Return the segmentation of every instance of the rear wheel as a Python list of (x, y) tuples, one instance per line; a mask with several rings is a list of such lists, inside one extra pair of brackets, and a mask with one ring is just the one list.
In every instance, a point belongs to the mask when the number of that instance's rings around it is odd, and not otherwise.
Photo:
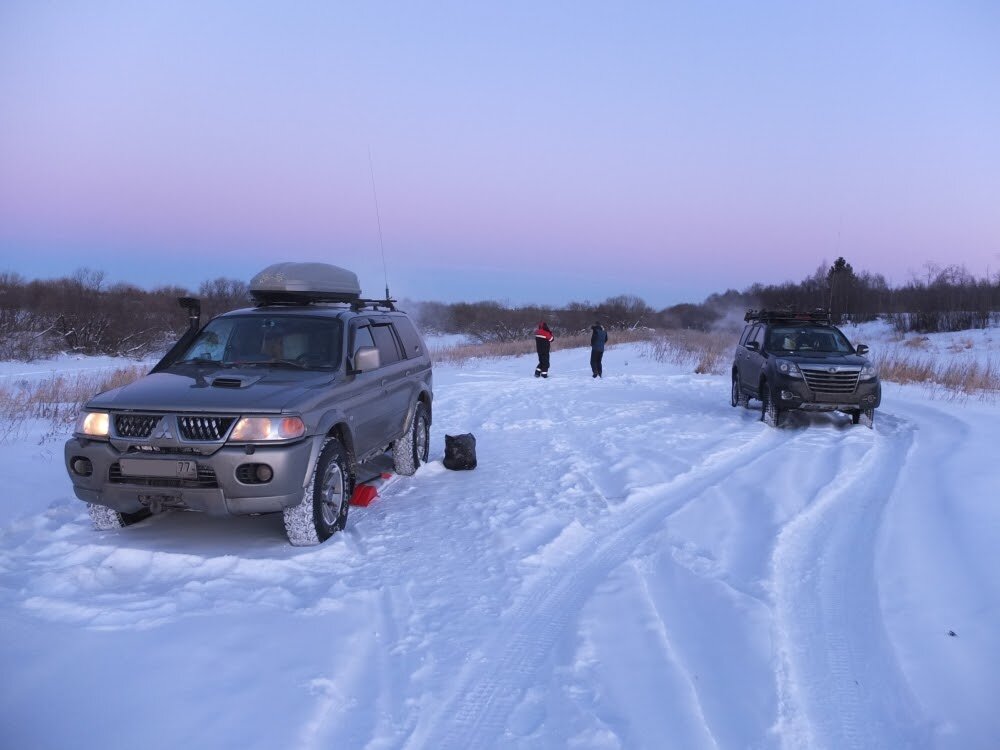
[(738, 373), (734, 372), (732, 376), (731, 405), (734, 407), (740, 406), (744, 408), (747, 408), (749, 400), (748, 396), (742, 389), (739, 383), (739, 378)]
[(337, 438), (329, 438), (324, 445), (309, 484), (304, 493), (302, 502), (295, 506), (284, 510), (283, 515), (286, 533), (291, 544), (295, 546), (308, 546), (318, 544), (329, 538), (332, 534), (345, 528), (352, 493), (354, 489), (355, 479), (350, 469), (346, 451)]
[(762, 405), (761, 412), (761, 420), (772, 427), (779, 427), (782, 419), (782, 412), (775, 401), (771, 397), (770, 389), (766, 381), (761, 383), (760, 396)]
[(414, 474), (418, 467), (427, 461), (429, 452), (429, 426), (426, 407), (423, 403), (418, 403), (415, 410), (409, 429), (399, 440), (394, 441), (392, 445), (394, 468), (397, 473), (404, 476), (408, 476)]

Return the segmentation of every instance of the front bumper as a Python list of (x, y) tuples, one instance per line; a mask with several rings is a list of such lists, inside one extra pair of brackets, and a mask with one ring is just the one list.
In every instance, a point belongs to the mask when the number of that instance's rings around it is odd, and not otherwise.
[[(323, 441), (321, 437), (308, 438), (297, 443), (274, 446), (255, 446), (251, 454), (242, 446), (224, 446), (210, 456), (179, 453), (121, 453), (108, 442), (73, 437), (66, 442), (64, 449), (65, 465), (77, 497), (83, 501), (112, 508), (121, 512), (132, 513), (148, 508), (179, 508), (199, 511), (214, 515), (241, 515), (279, 511), (300, 504)], [(152, 476), (124, 476), (120, 468), (120, 459), (139, 459), (143, 462), (167, 462), (190, 461), (197, 464), (197, 478), (187, 479), (164, 478), (160, 469), (151, 471)], [(265, 465), (271, 468), (273, 475), (268, 482), (249, 482), (240, 480), (247, 477), (246, 464)], [(90, 463), (90, 473), (78, 471), (80, 458)]]
[(881, 400), (881, 391), (879, 379), (860, 381), (852, 393), (826, 393), (812, 390), (803, 379), (782, 376), (777, 378), (772, 391), (772, 396), (782, 409), (798, 409), (816, 411), (836, 411), (855, 412), (861, 409), (878, 408)]

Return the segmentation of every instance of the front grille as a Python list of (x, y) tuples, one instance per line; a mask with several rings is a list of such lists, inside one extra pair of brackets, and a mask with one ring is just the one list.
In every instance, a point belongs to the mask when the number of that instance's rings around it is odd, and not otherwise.
[(859, 379), (860, 369), (844, 370), (840, 369), (836, 372), (830, 372), (828, 368), (819, 368), (815, 369), (800, 367), (807, 384), (814, 392), (838, 394), (850, 394), (855, 392)]
[(120, 464), (114, 461), (109, 468), (108, 479), (110, 483), (137, 485), (149, 487), (187, 488), (196, 489), (211, 489), (218, 488), (217, 478), (213, 468), (208, 465), (197, 464), (197, 479), (178, 479), (158, 477), (126, 476), (122, 474)]
[(139, 414), (115, 414), (114, 419), (116, 433), (119, 437), (144, 439), (149, 437), (161, 419), (161, 415)]
[(183, 439), (191, 441), (219, 441), (223, 439), (235, 421), (234, 417), (206, 416), (182, 416), (177, 419), (179, 431)]

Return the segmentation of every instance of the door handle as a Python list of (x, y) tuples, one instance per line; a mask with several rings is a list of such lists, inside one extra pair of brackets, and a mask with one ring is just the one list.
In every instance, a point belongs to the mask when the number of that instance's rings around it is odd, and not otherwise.
[(386, 387), (387, 383), (387, 379), (383, 378), (380, 383), (380, 384), (382, 387)]

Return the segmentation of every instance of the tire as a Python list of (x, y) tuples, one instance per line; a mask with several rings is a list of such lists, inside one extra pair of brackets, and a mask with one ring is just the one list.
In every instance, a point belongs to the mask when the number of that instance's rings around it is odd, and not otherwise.
[(409, 429), (401, 438), (393, 442), (392, 447), (394, 468), (397, 473), (404, 476), (413, 475), (420, 466), (427, 461), (429, 452), (429, 426), (425, 404), (418, 402)]
[(344, 529), (355, 484), (355, 478), (350, 468), (346, 451), (338, 439), (331, 436), (324, 444), (309, 483), (303, 494), (303, 499), (298, 505), (284, 509), (283, 518), (287, 536), (292, 546), (310, 546), (324, 542), (336, 532)]
[(874, 415), (875, 410), (874, 407), (867, 407), (851, 413), (852, 424), (856, 425), (861, 424), (868, 427), (869, 429), (873, 429)]
[(740, 406), (744, 408), (748, 408), (749, 399), (748, 395), (740, 387), (738, 374), (734, 372), (732, 376), (731, 402), (731, 406), (735, 407)]
[(777, 404), (773, 401), (768, 384), (764, 381), (761, 386), (760, 392), (761, 404), (761, 421), (770, 426), (775, 428), (780, 427), (783, 414)]
[(88, 513), (95, 529), (103, 531), (120, 529), (134, 524), (150, 516), (149, 510), (141, 510), (134, 513), (124, 513), (104, 506), (88, 503)]

